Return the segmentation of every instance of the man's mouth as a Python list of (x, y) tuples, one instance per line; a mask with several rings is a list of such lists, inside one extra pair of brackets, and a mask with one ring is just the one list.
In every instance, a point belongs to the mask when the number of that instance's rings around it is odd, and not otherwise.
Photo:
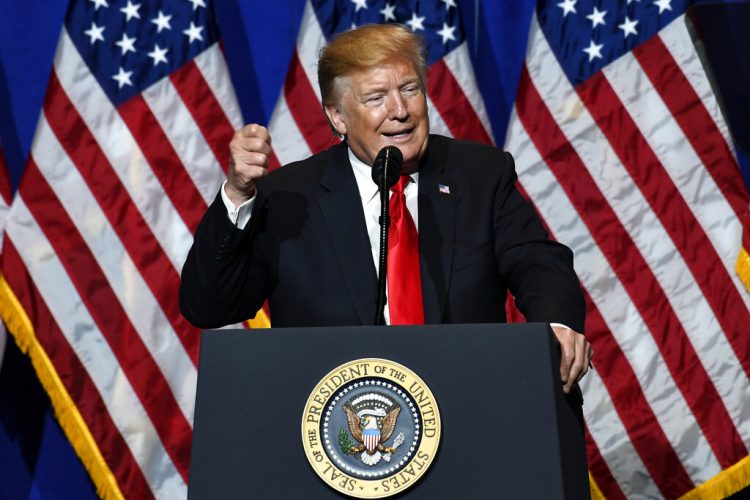
[(411, 127), (413, 128), (403, 129), (399, 130), (390, 132), (383, 132), (383, 135), (389, 138), (398, 140), (399, 139), (404, 139), (409, 137), (415, 128)]

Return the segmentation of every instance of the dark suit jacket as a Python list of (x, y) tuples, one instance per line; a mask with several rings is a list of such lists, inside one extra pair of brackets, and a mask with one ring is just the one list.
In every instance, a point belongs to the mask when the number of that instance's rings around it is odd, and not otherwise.
[[(181, 276), (180, 303), (184, 316), (197, 327), (210, 328), (251, 318), (268, 298), (273, 326), (368, 325), (374, 322), (377, 279), (360, 199), (345, 143), (275, 171), (258, 183), (258, 192), (249, 228), (240, 231), (230, 222), (220, 196), (211, 205), (198, 228)], [(528, 321), (559, 322), (583, 332), (584, 302), (572, 264), (572, 252), (566, 247), (550, 240), (535, 212), (514, 187), (516, 177), (512, 156), (492, 147), (430, 135), (428, 148), (420, 166), (418, 202), (420, 264), (426, 323), (504, 322), (506, 290), (510, 289)], [(440, 193), (439, 184), (449, 186), (450, 193)]]

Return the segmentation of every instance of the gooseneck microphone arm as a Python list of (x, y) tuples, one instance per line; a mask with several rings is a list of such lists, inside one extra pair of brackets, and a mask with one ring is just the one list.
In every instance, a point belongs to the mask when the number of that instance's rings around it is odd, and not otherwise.
[(378, 186), (380, 195), (381, 209), (379, 220), (380, 225), (378, 278), (375, 320), (374, 325), (385, 325), (384, 310), (387, 301), (386, 296), (386, 289), (388, 238), (388, 228), (390, 223), (389, 206), (389, 189), (398, 181), (403, 160), (402, 152), (394, 146), (387, 146), (378, 153), (372, 168), (372, 178)]

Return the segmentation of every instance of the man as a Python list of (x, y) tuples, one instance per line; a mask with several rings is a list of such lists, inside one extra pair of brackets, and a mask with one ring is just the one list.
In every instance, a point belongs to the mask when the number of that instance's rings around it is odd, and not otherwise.
[[(586, 373), (593, 352), (582, 334), (585, 307), (568, 247), (550, 241), (532, 207), (516, 192), (513, 157), (494, 148), (430, 135), (425, 92), (425, 65), (420, 39), (401, 25), (369, 25), (339, 35), (321, 52), (318, 74), (324, 110), (333, 131), (345, 141), (306, 160), (286, 166), (265, 177), (272, 141), (266, 128), (254, 124), (237, 131), (230, 145), (232, 161), (227, 180), (196, 231), (194, 244), (183, 269), (180, 302), (184, 316), (198, 327), (214, 327), (251, 318), (268, 298), (274, 326), (313, 326), (372, 324), (375, 314), (380, 200), (369, 171), (380, 149), (389, 145), (397, 146), (403, 154), (401, 191), (392, 195), (400, 201), (406, 232), (396, 237), (401, 245), (413, 235), (412, 262), (399, 273), (389, 272), (387, 317), (393, 324), (417, 322), (436, 323), (505, 322), (504, 304), (508, 288), (528, 321), (550, 322), (562, 348), (561, 376), (565, 393)], [(399, 307), (410, 309), (405, 317)]]

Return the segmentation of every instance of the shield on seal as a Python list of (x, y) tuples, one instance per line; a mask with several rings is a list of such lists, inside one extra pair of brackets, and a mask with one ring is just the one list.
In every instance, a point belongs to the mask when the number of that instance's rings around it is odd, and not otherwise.
[[(380, 441), (381, 433), (378, 428), (372, 429), (365, 428), (362, 432), (363, 442), (368, 452), (372, 453), (377, 447)], [(374, 417), (372, 420), (375, 421)]]

